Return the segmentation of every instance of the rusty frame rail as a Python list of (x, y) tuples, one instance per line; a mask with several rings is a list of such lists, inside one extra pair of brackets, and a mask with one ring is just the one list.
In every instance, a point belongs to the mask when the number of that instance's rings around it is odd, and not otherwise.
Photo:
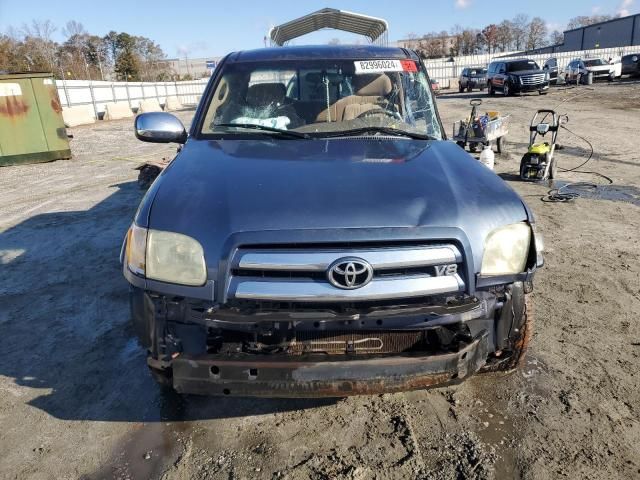
[(489, 352), (488, 332), (483, 331), (464, 348), (457, 352), (432, 355), (404, 355), (338, 360), (309, 356), (307, 361), (295, 358), (264, 355), (247, 358), (247, 356), (207, 355), (199, 357), (178, 356), (173, 362), (173, 386), (179, 393), (267, 397), (343, 397), (355, 395), (374, 394), (430, 388), (459, 382), (476, 372), (484, 365)]

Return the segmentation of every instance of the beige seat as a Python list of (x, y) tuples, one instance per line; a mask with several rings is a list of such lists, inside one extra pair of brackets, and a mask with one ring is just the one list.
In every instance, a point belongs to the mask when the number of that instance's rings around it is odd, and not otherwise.
[(317, 117), (316, 122), (327, 122), (329, 112), (331, 121), (341, 121), (352, 120), (367, 111), (380, 108), (386, 102), (386, 96), (392, 92), (393, 88), (390, 78), (385, 74), (365, 74), (354, 76), (352, 82), (353, 88), (356, 93), (338, 100), (328, 109), (323, 110)]

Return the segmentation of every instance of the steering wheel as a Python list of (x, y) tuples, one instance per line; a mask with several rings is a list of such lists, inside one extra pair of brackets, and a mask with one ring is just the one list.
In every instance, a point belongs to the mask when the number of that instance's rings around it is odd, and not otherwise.
[(381, 114), (386, 115), (399, 120), (403, 120), (399, 113), (388, 110), (381, 107), (378, 107), (373, 109), (365, 111), (356, 117), (357, 119), (366, 118), (366, 117)]

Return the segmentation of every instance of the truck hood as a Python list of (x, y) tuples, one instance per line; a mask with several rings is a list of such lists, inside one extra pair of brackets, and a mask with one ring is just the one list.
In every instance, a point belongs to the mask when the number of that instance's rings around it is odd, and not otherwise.
[(333, 232), (334, 241), (348, 241), (349, 232), (365, 229), (371, 234), (371, 240), (387, 240), (374, 233), (384, 228), (413, 229), (420, 227), (459, 228), (471, 242), (483, 242), (487, 233), (495, 227), (526, 220), (527, 214), (521, 199), (504, 181), (451, 141), (418, 141), (399, 138), (358, 137), (354, 138), (303, 140), (189, 140), (180, 154), (158, 178), (149, 192), (148, 208), (141, 207), (136, 222), (151, 228), (183, 233), (199, 240), (203, 245), (208, 264), (222, 255), (230, 236), (243, 232), (282, 232), (284, 242), (289, 231)]
[(587, 70), (593, 72), (609, 72), (613, 69), (613, 65), (602, 65), (598, 66), (590, 66), (586, 67)]

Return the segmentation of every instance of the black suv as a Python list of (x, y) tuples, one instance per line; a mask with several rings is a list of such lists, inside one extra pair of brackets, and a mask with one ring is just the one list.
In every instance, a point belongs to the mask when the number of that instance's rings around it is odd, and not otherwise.
[(459, 80), (459, 92), (462, 93), (466, 88), (470, 93), (475, 87), (482, 91), (487, 87), (487, 69), (484, 67), (467, 67), (462, 70)]
[(559, 71), (558, 62), (555, 57), (551, 57), (544, 63), (543, 70), (547, 71), (549, 75), (549, 81), (553, 84), (557, 84), (558, 80)]
[(526, 59), (512, 59), (508, 60), (497, 60), (490, 63), (488, 70), (488, 94), (493, 96), (498, 88), (505, 96), (515, 93), (534, 91), (538, 91), (541, 95), (547, 93), (549, 86), (549, 72), (541, 69), (535, 61)]
[(640, 53), (636, 53), (623, 56), (621, 60), (622, 65), (621, 70), (621, 75), (628, 75), (635, 76), (640, 75)]

